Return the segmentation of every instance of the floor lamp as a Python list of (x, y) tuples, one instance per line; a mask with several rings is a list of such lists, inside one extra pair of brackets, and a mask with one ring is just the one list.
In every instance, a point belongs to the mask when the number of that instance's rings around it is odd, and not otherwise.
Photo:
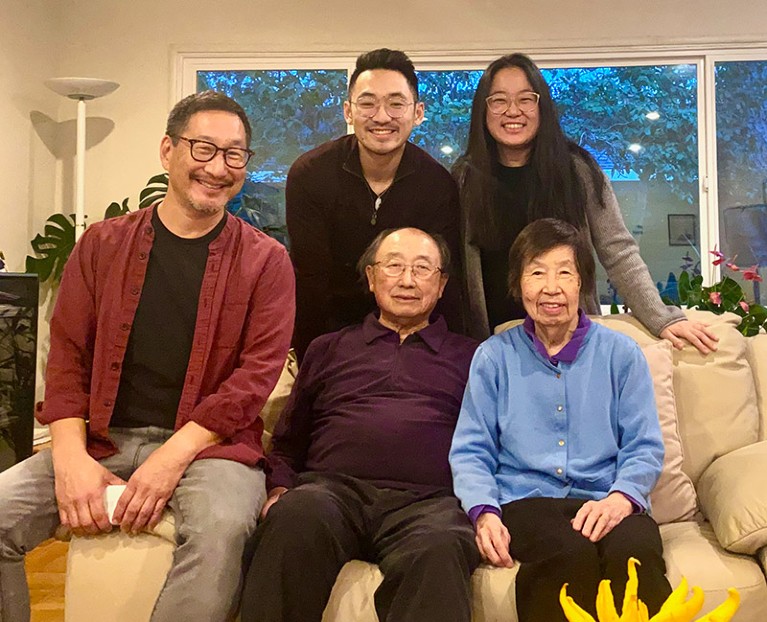
[(78, 102), (77, 111), (76, 172), (75, 213), (75, 240), (79, 239), (85, 228), (85, 203), (84, 199), (85, 183), (86, 121), (86, 101), (107, 95), (116, 90), (120, 86), (116, 82), (92, 78), (55, 78), (44, 81), (44, 84), (53, 91)]

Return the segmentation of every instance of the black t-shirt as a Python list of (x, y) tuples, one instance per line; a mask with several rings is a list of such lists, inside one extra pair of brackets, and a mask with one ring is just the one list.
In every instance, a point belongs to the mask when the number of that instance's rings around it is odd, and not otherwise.
[(168, 429), (174, 428), (194, 335), (199, 295), (207, 261), (209, 244), (221, 233), (225, 224), (225, 218), (212, 230), (201, 238), (187, 239), (176, 236), (163, 225), (155, 210), (152, 219), (155, 237), (149, 258), (146, 275), (123, 363), (119, 389), (110, 425), (116, 427), (133, 427), (156, 426)]
[(481, 248), (482, 276), (490, 330), (504, 322), (525, 317), (525, 311), (521, 303), (513, 299), (508, 293), (508, 258), (510, 247), (523, 228), (528, 224), (529, 180), (531, 173), (529, 165), (519, 167), (510, 167), (500, 166), (498, 177), (499, 185), (495, 203), (495, 221), (498, 227), (499, 243), (495, 248)]

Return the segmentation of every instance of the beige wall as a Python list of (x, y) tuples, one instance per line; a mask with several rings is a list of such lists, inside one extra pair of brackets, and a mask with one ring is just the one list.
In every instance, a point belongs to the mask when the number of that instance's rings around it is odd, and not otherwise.
[[(767, 3), (750, 0), (650, 0), (626, 2), (611, 0), (540, 0), (536, 2), (507, 0), (391, 0), (369, 4), (337, 0), (284, 0), (277, 2), (246, 0), (135, 0), (128, 2), (117, 0), (1, 0), (0, 11), (0, 112), (5, 134), (0, 144), (1, 172), (4, 191), (0, 245), (8, 254), (26, 253), (27, 242), (52, 207), (72, 210), (72, 158), (74, 103), (48, 94), (40, 81), (53, 74), (99, 77), (120, 81), (122, 87), (112, 95), (89, 103), (86, 209), (91, 221), (101, 218), (108, 203), (130, 196), (132, 208), (147, 178), (160, 170), (157, 148), (172, 97), (172, 53), (177, 50), (215, 50), (261, 52), (356, 52), (384, 45), (402, 48), (409, 52), (455, 50), (525, 50), (568, 47), (767, 41)], [(34, 110), (57, 119), (60, 149), (53, 153), (46, 148), (29, 121)], [(12, 266), (19, 267), (23, 261), (12, 260)]]
[(55, 11), (51, 11), (51, 3), (38, 0), (1, 0), (0, 5), (0, 158), (0, 247), (7, 259), (9, 270), (22, 271), (29, 241), (45, 219), (54, 209), (56, 160), (54, 155), (56, 138), (57, 97), (42, 85), (43, 80), (52, 77), (61, 43), (55, 30)]

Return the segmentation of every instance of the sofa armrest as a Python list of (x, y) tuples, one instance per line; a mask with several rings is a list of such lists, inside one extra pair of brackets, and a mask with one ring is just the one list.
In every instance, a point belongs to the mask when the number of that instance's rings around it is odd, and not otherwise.
[(705, 470), (698, 483), (697, 490), (700, 507), (705, 517), (710, 521), (719, 542), (726, 549), (735, 553), (755, 555), (759, 549), (767, 545), (767, 440), (735, 450), (718, 458)]

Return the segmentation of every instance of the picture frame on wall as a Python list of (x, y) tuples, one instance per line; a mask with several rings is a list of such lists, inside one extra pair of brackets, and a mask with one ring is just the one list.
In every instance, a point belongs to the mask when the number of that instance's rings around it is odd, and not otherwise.
[(692, 214), (668, 214), (668, 240), (669, 246), (687, 246), (698, 247), (697, 215)]

